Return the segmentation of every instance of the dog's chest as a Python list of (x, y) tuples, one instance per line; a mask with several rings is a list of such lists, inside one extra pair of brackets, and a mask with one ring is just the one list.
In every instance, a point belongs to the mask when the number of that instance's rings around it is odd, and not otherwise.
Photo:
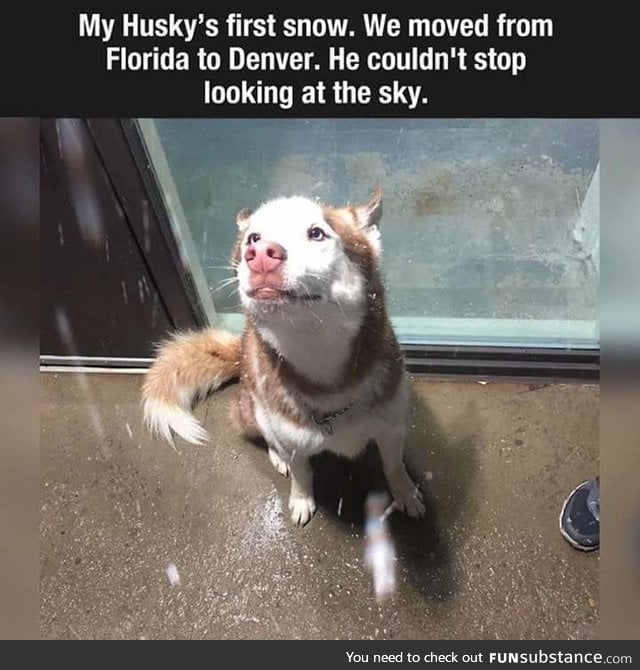
[(325, 450), (351, 457), (356, 456), (373, 436), (374, 426), (364, 413), (355, 407), (349, 407), (338, 414), (334, 412), (327, 413), (310, 410), (303, 421), (297, 421), (255, 399), (255, 417), (262, 433), (268, 443), (290, 455), (296, 452), (311, 455)]

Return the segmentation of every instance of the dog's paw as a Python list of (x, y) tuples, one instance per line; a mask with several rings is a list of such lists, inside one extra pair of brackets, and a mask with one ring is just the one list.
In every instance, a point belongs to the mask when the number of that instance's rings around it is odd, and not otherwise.
[(316, 502), (312, 496), (298, 497), (291, 496), (289, 500), (289, 509), (291, 513), (291, 518), (294, 523), (299, 526), (303, 526), (309, 522), (316, 510)]
[(426, 509), (420, 491), (415, 485), (408, 485), (397, 489), (392, 489), (392, 493), (396, 508), (402, 512), (413, 518), (420, 518), (424, 516)]
[(285, 477), (289, 476), (290, 469), (288, 464), (279, 456), (275, 449), (269, 448), (268, 453), (269, 459), (274, 468), (278, 471), (278, 473)]

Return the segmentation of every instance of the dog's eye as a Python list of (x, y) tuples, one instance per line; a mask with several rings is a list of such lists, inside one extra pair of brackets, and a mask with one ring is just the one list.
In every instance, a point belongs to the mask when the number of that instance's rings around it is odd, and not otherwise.
[(325, 240), (327, 236), (321, 228), (317, 226), (312, 226), (308, 232), (308, 236), (310, 240), (319, 241)]
[(257, 243), (260, 239), (260, 235), (257, 233), (252, 233), (248, 235), (247, 240), (247, 244), (253, 244)]

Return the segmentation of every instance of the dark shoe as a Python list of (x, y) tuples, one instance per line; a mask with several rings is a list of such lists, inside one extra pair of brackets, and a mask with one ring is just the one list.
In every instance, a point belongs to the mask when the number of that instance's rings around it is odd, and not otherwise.
[(565, 501), (559, 518), (560, 530), (563, 536), (574, 548), (584, 551), (591, 551), (599, 548), (599, 478), (581, 483)]

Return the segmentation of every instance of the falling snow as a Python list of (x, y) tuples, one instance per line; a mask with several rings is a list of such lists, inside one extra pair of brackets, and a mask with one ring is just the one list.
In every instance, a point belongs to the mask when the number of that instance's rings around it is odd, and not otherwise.
[(166, 565), (165, 573), (169, 582), (173, 586), (179, 586), (181, 582), (180, 577), (178, 570), (176, 566), (172, 561)]
[(368, 496), (366, 503), (365, 537), (366, 541), (364, 561), (372, 576), (375, 595), (378, 601), (384, 600), (394, 592), (396, 587), (396, 577), (395, 573), (396, 555), (394, 546), (386, 524), (386, 518), (395, 506), (394, 503), (385, 508), (388, 498), (385, 494), (374, 494)]

